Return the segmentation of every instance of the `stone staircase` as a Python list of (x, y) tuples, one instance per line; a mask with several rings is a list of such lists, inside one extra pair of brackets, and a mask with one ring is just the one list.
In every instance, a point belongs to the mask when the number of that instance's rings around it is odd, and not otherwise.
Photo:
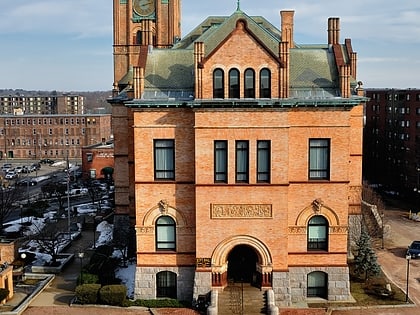
[(267, 314), (266, 292), (252, 286), (248, 283), (235, 283), (227, 286), (223, 291), (219, 292), (218, 299), (218, 315), (232, 315), (230, 314), (248, 315)]

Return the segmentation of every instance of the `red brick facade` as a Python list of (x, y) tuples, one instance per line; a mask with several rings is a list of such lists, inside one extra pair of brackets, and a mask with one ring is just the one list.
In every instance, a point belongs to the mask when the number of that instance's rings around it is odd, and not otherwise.
[[(124, 218), (129, 217), (135, 226), (137, 255), (136, 296), (151, 298), (163, 296), (191, 299), (200, 294), (226, 287), (229, 282), (245, 277), (247, 282), (265, 289), (273, 290), (277, 305), (288, 305), (311, 296), (309, 276), (325, 277), (326, 300), (350, 300), (347, 260), (350, 226), (349, 215), (360, 215), (363, 105), (365, 101), (360, 83), (357, 89), (352, 73), (356, 73), (355, 64), (344, 64), (345, 58), (327, 46), (321, 51), (293, 49), (293, 11), (283, 12), (282, 33), (276, 47), (260, 28), (264, 21), (259, 24), (239, 10), (214, 29), (212, 40), (196, 40), (194, 45), (186, 46), (189, 36), (167, 52), (167, 56), (163, 59), (165, 51), (149, 51), (134, 67), (130, 80), (119, 81), (114, 92), (113, 107), (113, 127), (115, 138), (116, 225), (129, 222)], [(324, 178), (314, 178), (312, 174), (314, 159), (311, 144), (317, 139), (328, 145)], [(310, 237), (314, 218), (324, 222), (321, 229), (326, 232), (326, 243), (318, 250), (313, 249)], [(216, 145), (219, 141), (226, 144), (226, 176), (222, 182), (216, 180), (217, 156)], [(316, 69), (310, 56), (324, 56), (328, 54), (337, 62), (333, 64), (325, 61), (319, 63), (326, 71)], [(262, 70), (269, 74), (270, 97), (259, 98), (260, 92), (265, 88)], [(224, 76), (220, 97), (215, 98), (216, 70)], [(263, 183), (257, 179), (262, 164), (261, 158), (270, 165)], [(161, 287), (160, 277), (174, 277), (173, 287)], [(269, 146), (268, 155), (262, 154), (258, 144), (262, 141)], [(303, 82), (317, 71), (312, 81), (320, 85), (315, 87)], [(244, 154), (246, 154), (246, 180), (241, 172)], [(233, 84), (235, 71), (240, 74), (238, 86)], [(338, 21), (330, 25), (336, 38)], [(172, 175), (172, 161), (165, 155), (172, 150), (174, 154)], [(173, 60), (172, 66), (164, 67), (163, 60)], [(159, 59), (162, 63), (162, 68), (151, 68)], [(114, 71), (119, 72), (121, 65), (116, 63)], [(254, 97), (244, 97), (251, 89)], [(161, 156), (166, 156), (165, 164), (161, 164)], [(255, 80), (249, 83), (246, 73)], [(168, 146), (163, 154), (160, 145)], [(246, 149), (238, 148), (238, 140)], [(163, 166), (165, 176), (159, 178)], [(229, 97), (234, 91), (239, 97)], [(337, 75), (333, 78), (328, 77), (331, 72)], [(321, 84), (320, 75), (325, 75)]]

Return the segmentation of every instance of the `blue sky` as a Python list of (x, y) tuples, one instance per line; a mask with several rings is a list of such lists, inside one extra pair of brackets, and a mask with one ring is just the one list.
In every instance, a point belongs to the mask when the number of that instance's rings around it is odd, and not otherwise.
[[(113, 73), (112, 42), (112, 0), (14, 0), (3, 1), (0, 15), (0, 88), (40, 90), (78, 91), (108, 90), (112, 88)], [(420, 88), (419, 76), (420, 70), (420, 0), (393, 1), (389, 0), (357, 0), (349, 1), (327, 0), (316, 1), (312, 0), (241, 0), (240, 8), (249, 15), (262, 15), (278, 28), (280, 23), (279, 11), (287, 9), (295, 10), (295, 42), (303, 44), (323, 44), (327, 42), (327, 21), (329, 17), (339, 17), (341, 26), (340, 43), (346, 38), (351, 38), (354, 51), (358, 52), (358, 70), (357, 79), (363, 82), (366, 88)], [(209, 15), (230, 15), (236, 10), (237, 0), (214, 0), (210, 1), (190, 0), (182, 0), (182, 28), (184, 36)]]

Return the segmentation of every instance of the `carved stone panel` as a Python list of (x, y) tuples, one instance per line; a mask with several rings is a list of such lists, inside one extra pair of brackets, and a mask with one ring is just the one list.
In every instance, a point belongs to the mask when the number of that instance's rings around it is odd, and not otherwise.
[(268, 218), (272, 218), (272, 204), (211, 204), (211, 218), (216, 219), (239, 218), (243, 219)]

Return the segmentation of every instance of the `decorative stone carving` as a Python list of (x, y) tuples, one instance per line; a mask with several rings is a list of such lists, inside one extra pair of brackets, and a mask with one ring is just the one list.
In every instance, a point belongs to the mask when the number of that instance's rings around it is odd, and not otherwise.
[(318, 198), (319, 199), (315, 199), (312, 203), (313, 208), (314, 212), (318, 213), (320, 212), (323, 205), (323, 203), (322, 199)]
[(162, 213), (167, 214), (169, 205), (168, 206), (168, 202), (165, 200), (160, 200), (158, 204), (159, 208), (159, 209)]
[(330, 229), (330, 233), (333, 234), (347, 234), (348, 232), (348, 226), (331, 226)]
[(211, 204), (211, 218), (223, 219), (224, 218), (259, 218), (272, 218), (272, 204)]
[(154, 232), (154, 227), (138, 227), (137, 228), (136, 227), (137, 233), (144, 234), (153, 234)]
[(288, 234), (306, 234), (306, 226), (291, 226), (289, 227), (288, 228)]

